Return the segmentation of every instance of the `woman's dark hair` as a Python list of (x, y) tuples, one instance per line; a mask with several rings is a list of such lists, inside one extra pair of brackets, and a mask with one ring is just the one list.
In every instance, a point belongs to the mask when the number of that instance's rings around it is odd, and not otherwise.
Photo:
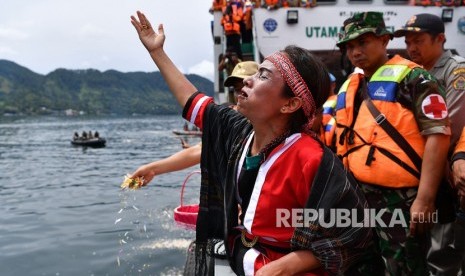
[[(292, 45), (286, 47), (283, 51), (288, 57), (294, 66), (306, 83), (311, 93), (315, 103), (316, 112), (320, 112), (322, 106), (329, 96), (330, 88), (329, 72), (327, 69), (325, 64), (307, 50), (296, 46)], [(291, 131), (296, 132), (300, 131), (303, 125), (307, 123), (308, 119), (301, 108), (299, 111), (294, 113), (291, 122)], [(284, 94), (290, 98), (295, 96), (290, 87), (286, 84)]]

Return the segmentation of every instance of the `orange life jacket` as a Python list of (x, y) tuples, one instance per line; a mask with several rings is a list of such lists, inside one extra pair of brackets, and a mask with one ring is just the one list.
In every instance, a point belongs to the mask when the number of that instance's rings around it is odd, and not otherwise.
[(237, 4), (231, 3), (228, 6), (223, 8), (223, 11), (222, 24), (226, 35), (233, 34), (240, 34), (240, 26), (239, 22), (241, 21), (243, 17), (243, 10), (236, 5)]
[(321, 121), (322, 129), (320, 135), (321, 141), (327, 146), (334, 149), (334, 136), (336, 128), (335, 109), (336, 105), (337, 95), (334, 95), (329, 97), (323, 105), (322, 123)]
[(271, 7), (277, 7), (279, 2), (279, 0), (265, 0), (265, 2), (266, 6)]
[(429, 6), (433, 5), (433, 4), (432, 0), (415, 0), (415, 5), (420, 6)]
[[(353, 73), (339, 90), (336, 109), (337, 131), (337, 152), (343, 159), (344, 164), (352, 171), (357, 180), (375, 185), (394, 188), (409, 187), (415, 187), (419, 185), (419, 172), (408, 156), (375, 120), (364, 101), (360, 106), (357, 118), (353, 118), (354, 112), (354, 101), (360, 82), (365, 81), (363, 74)], [(373, 103), (377, 108), (405, 139), (419, 156), (423, 156), (425, 144), (425, 139), (421, 134), (413, 112), (396, 101), (399, 84), (412, 69), (420, 66), (397, 55), (378, 69), (367, 84), (367, 90)], [(406, 170), (407, 165), (411, 171)]]
[(312, 7), (316, 6), (316, 0), (301, 0), (300, 6), (303, 7)]

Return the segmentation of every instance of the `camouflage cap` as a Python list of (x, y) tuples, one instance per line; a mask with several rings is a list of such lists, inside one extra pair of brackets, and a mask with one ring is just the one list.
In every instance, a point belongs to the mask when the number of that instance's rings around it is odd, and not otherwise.
[(351, 17), (345, 20), (344, 23), (343, 30), (340, 34), (340, 40), (336, 45), (340, 47), (344, 44), (349, 41), (357, 38), (361, 35), (368, 33), (373, 33), (378, 36), (389, 34), (392, 40), (393, 36), (391, 32), (386, 29), (385, 23), (381, 12), (371, 12), (356, 13)]

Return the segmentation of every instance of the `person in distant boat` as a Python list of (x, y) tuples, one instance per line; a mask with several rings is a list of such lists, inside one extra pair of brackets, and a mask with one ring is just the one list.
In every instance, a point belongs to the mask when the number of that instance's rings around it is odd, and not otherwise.
[[(231, 268), (239, 275), (292, 275), (310, 272), (314, 275), (341, 274), (354, 264), (371, 241), (372, 235), (369, 227), (347, 226), (324, 226), (317, 220), (306, 219), (304, 223), (298, 223), (302, 217), (291, 213), (306, 210), (319, 210), (328, 212), (335, 207), (346, 209), (364, 216), (364, 209), (367, 205), (362, 193), (335, 154), (321, 143), (311, 129), (315, 114), (327, 98), (329, 89), (329, 77), (325, 65), (307, 50), (294, 45), (268, 56), (260, 66), (258, 73), (243, 80), (244, 86), (238, 94), (237, 112), (225, 106), (215, 104), (212, 98), (200, 92), (175, 66), (163, 49), (165, 38), (163, 25), (158, 25), (158, 33), (153, 29), (144, 14), (138, 11), (137, 16), (131, 16), (131, 21), (140, 38), (183, 110), (184, 118), (194, 123), (203, 131), (201, 167), (202, 176), (200, 205), (196, 227), (195, 255), (195, 275), (209, 275), (215, 271), (208, 259), (214, 254), (212, 245), (216, 239), (223, 239)], [(280, 217), (279, 213), (290, 215), (287, 220)], [(243, 211), (238, 224), (239, 209)]]
[(73, 140), (78, 140), (80, 138), (78, 132), (74, 132)]
[[(184, 169), (199, 164), (201, 157), (201, 143), (191, 146), (181, 137), (182, 150), (164, 159), (155, 161), (140, 167), (131, 175), (131, 178), (143, 176), (145, 181), (143, 185), (146, 185), (157, 175)], [(258, 64), (252, 61), (248, 61), (237, 64), (231, 75), (225, 81), (225, 86), (232, 86), (238, 94), (244, 85), (243, 80), (247, 77), (252, 76), (258, 72)], [(194, 125), (195, 130), (199, 130), (197, 126)], [(228, 104), (232, 109), (235, 106)]]
[(96, 131), (95, 130), (94, 137), (98, 139), (99, 137), (99, 133), (100, 132)]
[(91, 130), (90, 132), (89, 130), (88, 135), (88, 139), (93, 139), (94, 138)]
[(88, 138), (87, 133), (88, 132), (84, 131), (82, 132), (82, 136), (81, 136), (83, 140), (84, 140)]

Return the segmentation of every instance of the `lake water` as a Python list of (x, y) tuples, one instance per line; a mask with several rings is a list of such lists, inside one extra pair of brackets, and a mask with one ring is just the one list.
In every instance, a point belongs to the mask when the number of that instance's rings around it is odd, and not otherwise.
[[(149, 185), (139, 190), (121, 191), (119, 187), (125, 174), (132, 172), (140, 165), (169, 156), (182, 149), (179, 138), (172, 134), (172, 130), (182, 128), (184, 122), (180, 116), (134, 117), (30, 117), (24, 118), (0, 116), (0, 275), (181, 275), (186, 256), (186, 249), (196, 233), (181, 227), (173, 221), (173, 209), (180, 204), (180, 190), (183, 182), (189, 173), (200, 168), (196, 167), (155, 177)], [(98, 149), (76, 147), (69, 144), (73, 133), (98, 130), (101, 136), (107, 138), (107, 147)], [(196, 175), (188, 180), (184, 197), (188, 204), (198, 202), (199, 177)], [(199, 138), (190, 138), (189, 143), (197, 143)]]

